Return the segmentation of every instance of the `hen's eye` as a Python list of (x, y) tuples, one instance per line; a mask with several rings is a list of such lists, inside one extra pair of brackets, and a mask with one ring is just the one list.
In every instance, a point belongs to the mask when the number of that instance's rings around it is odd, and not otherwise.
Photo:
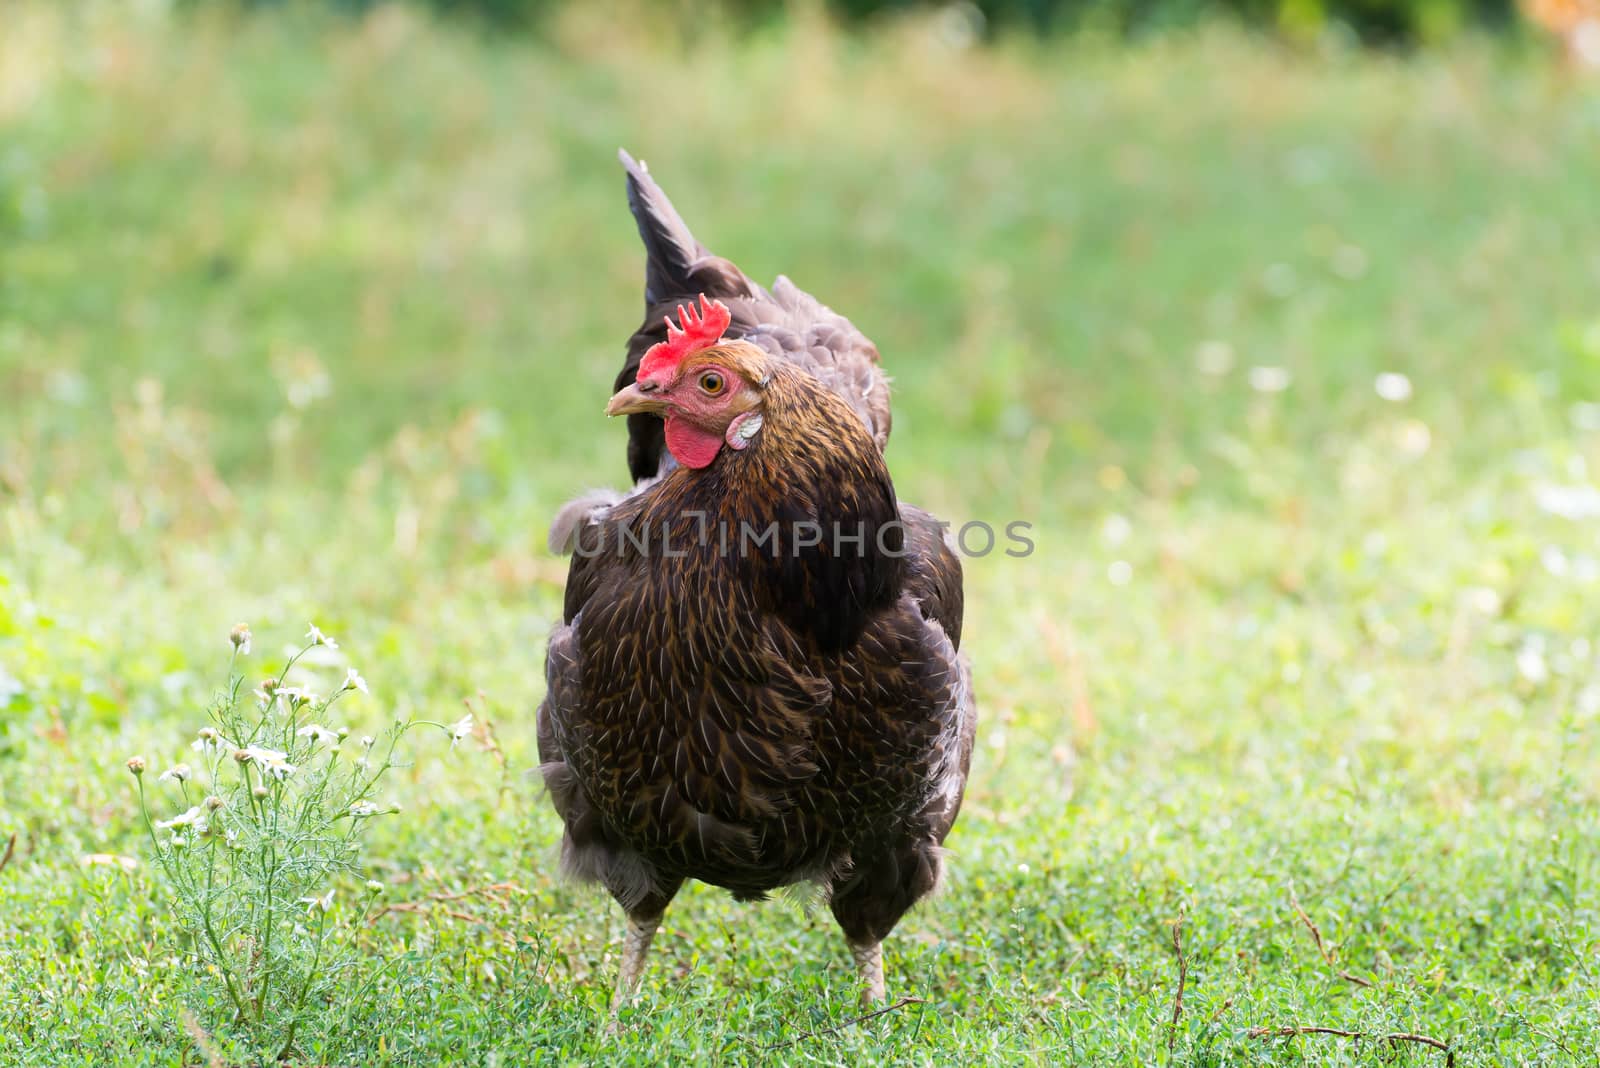
[(718, 395), (725, 389), (725, 381), (721, 374), (714, 372), (709, 372), (702, 375), (699, 381), (700, 388), (709, 395)]

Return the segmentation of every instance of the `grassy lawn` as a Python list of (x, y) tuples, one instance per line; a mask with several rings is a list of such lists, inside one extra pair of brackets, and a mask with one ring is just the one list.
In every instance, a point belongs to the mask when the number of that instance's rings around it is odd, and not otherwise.
[[(1117, 50), (1077, 43), (956, 51), (925, 22), (846, 37), (804, 19), (739, 39), (574, 13), (543, 44), (436, 25), (397, 10), (346, 23), (283, 9), (247, 20), (100, 6), (75, 17), (26, 0), (8, 5), (0, 38), (0, 853), (0, 1055), (4, 1065), (253, 1063), (263, 1053), (227, 1010), (147, 837), (126, 758), (142, 753), (155, 816), (182, 806), (153, 773), (182, 758), (229, 671), (229, 627), (253, 625), (246, 689), (282, 667), (311, 620), (342, 643), (304, 674), (324, 687), (354, 664), (371, 684), (337, 708), (356, 735), (405, 718), (479, 725), (457, 745), (431, 728), (407, 734), (357, 870), (340, 877), (327, 921), (354, 956), (309, 1002), (293, 1059), (302, 1064), (746, 1063), (1445, 1064), (1446, 1052), (1392, 1032), (1435, 1038), (1462, 1065), (1586, 1063), (1600, 1043), (1600, 872), (1595, 801), (1600, 739), (1600, 90), (1482, 46), (1417, 57), (1290, 52), (1225, 31)], [(897, 389), (890, 461), (901, 495), (957, 521), (1032, 522), (1036, 553), (968, 560), (968, 632), (984, 721), (944, 892), (905, 920), (888, 948), (890, 996), (921, 999), (858, 1025), (852, 965), (827, 911), (784, 899), (755, 907), (694, 887), (670, 911), (639, 1003), (607, 1034), (622, 915), (606, 897), (556, 877), (557, 821), (531, 775), (545, 636), (558, 613), (566, 565), (543, 548), (548, 517), (571, 494), (624, 479), (623, 432), (600, 412), (639, 306), (642, 263), (613, 153), (621, 144), (648, 161), (701, 238), (763, 280), (783, 271), (852, 317), (880, 345)], [(363, 880), (385, 883), (382, 908), (358, 915)], [(1308, 1026), (1369, 1036), (1261, 1034)]]

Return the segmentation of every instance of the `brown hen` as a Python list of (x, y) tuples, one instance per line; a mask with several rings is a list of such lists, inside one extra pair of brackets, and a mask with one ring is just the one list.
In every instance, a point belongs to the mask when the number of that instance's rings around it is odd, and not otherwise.
[(666, 306), (677, 320), (637, 331), (608, 414), (629, 416), (629, 465), (639, 485), (626, 498), (588, 499), (565, 513), (552, 537), (573, 550), (563, 616), (549, 643), (546, 699), (537, 717), (541, 771), (565, 827), (561, 852), (566, 872), (604, 885), (629, 916), (617, 1001), (636, 989), (648, 946), (671, 899), (687, 878), (722, 886), (744, 901), (802, 881), (821, 886), (858, 962), (866, 1001), (885, 997), (881, 943), (908, 909), (934, 889), (965, 785), (976, 719), (967, 665), (961, 654), (962, 584), (960, 563), (933, 517), (897, 501), (881, 449), (889, 427), (887, 388), (873, 346), (852, 326), (780, 277), (769, 293), (696, 243), (654, 182), (624, 153), (631, 202), (649, 253), (645, 303), (652, 318)]

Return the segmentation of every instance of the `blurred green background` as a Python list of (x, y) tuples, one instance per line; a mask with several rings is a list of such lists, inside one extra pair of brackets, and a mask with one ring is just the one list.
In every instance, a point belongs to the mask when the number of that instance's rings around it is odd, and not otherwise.
[[(896, 16), (941, 11), (947, 32), (973, 34), (1015, 31), (1053, 35), (1087, 31), (1141, 35), (1173, 30), (1223, 18), (1303, 36), (1334, 28), (1373, 43), (1409, 43), (1437, 40), (1470, 27), (1502, 29), (1513, 21), (1516, 13), (1515, 0), (972, 0), (942, 4), (925, 0), (811, 0), (803, 5), (785, 0), (725, 0), (709, 5), (678, 0), (658, 5), (688, 23), (715, 17), (749, 28), (781, 23), (799, 7), (822, 11), (856, 28)], [(474, 19), (495, 27), (538, 28), (563, 12), (566, 0), (425, 0), (439, 14)], [(337, 10), (360, 13), (376, 7), (382, 0), (323, 0)], [(282, 4), (285, 0), (253, 0), (262, 7)]]
[[(647, 161), (701, 239), (763, 281), (784, 271), (877, 341), (896, 386), (890, 461), (901, 494), (952, 519), (1034, 523), (1035, 557), (968, 561), (968, 635), (985, 723), (945, 893), (910, 917), (890, 947), (891, 988), (924, 1004), (799, 1047), (819, 1062), (1373, 1064), (1387, 1046), (1252, 1034), (1289, 1024), (1437, 1035), (1467, 1064), (1556, 1064), (1595, 1046), (1600, 573), (1600, 86), (1563, 58), (1564, 42), (1497, 9), (1445, 4), (1175, 6), (849, 8), (554, 5), (519, 20), (395, 5), (12, 2), (0, 27), (0, 848), (17, 836), (0, 874), (0, 1063), (246, 1061), (184, 952), (155, 873), (82, 866), (89, 854), (142, 855), (124, 758), (180, 759), (222, 671), (230, 626), (250, 621), (263, 673), (314, 619), (373, 684), (353, 729), (405, 714), (453, 722), (467, 699), (495, 732), (454, 751), (419, 749), (394, 798), (407, 808), (374, 843), (373, 871), (420, 909), (349, 933), (375, 965), (308, 1033), (307, 1064), (714, 1057), (727, 1064), (854, 1016), (849, 963), (825, 917), (692, 891), (671, 912), (640, 1015), (611, 1039), (605, 1010), (621, 927), (611, 904), (554, 877), (556, 822), (532, 781), (532, 719), (566, 568), (542, 546), (552, 511), (579, 490), (622, 483), (624, 431), (600, 413), (641, 304), (642, 262), (614, 153), (620, 144)], [(470, 899), (471, 922), (430, 907), (428, 895), (515, 881), (510, 905)], [(1173, 1024), (1180, 918), (1188, 988)], [(1442, 1055), (1403, 1045), (1403, 1064)]]

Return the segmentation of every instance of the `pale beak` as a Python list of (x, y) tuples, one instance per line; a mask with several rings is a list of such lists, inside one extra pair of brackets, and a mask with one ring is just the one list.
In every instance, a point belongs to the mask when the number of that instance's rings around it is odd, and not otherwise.
[(655, 391), (648, 392), (636, 382), (617, 392), (609, 401), (605, 411), (608, 416), (614, 416), (638, 413), (662, 414), (668, 409), (664, 399)]

